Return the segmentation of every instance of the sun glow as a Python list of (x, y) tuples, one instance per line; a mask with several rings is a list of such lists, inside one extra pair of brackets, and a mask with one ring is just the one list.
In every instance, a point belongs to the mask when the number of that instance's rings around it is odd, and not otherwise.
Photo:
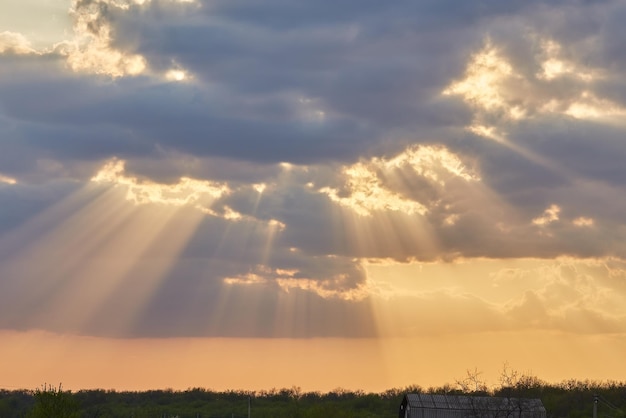
[(179, 82), (187, 80), (189, 77), (186, 71), (179, 69), (173, 69), (166, 72), (165, 76), (166, 80)]
[(4, 183), (9, 185), (13, 185), (17, 184), (17, 180), (14, 178), (0, 174), (0, 183)]

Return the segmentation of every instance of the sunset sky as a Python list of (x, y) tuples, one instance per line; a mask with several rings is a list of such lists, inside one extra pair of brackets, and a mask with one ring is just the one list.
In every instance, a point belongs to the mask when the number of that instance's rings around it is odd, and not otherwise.
[(0, 388), (34, 388), (61, 381), (64, 388), (147, 389), (161, 388), (260, 389), (300, 387), (304, 390), (360, 389), (370, 392), (416, 384), (425, 387), (453, 383), (475, 367), (493, 385), (504, 365), (555, 383), (569, 378), (626, 380), (626, 9), (625, 1), (275, 0), (1, 0), (0, 6)]

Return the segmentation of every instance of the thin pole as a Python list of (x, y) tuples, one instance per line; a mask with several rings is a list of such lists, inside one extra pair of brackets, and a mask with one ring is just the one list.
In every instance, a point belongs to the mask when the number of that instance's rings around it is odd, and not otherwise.
[(597, 418), (597, 411), (598, 399), (598, 395), (594, 395), (593, 415), (593, 418)]

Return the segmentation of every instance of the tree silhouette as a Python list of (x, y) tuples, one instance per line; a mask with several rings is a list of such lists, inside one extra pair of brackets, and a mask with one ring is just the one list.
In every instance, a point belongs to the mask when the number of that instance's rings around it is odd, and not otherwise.
[(69, 391), (63, 391), (60, 383), (57, 389), (54, 386), (45, 384), (41, 389), (36, 389), (33, 394), (35, 399), (35, 403), (29, 417), (34, 418), (78, 418), (80, 411), (79, 404)]

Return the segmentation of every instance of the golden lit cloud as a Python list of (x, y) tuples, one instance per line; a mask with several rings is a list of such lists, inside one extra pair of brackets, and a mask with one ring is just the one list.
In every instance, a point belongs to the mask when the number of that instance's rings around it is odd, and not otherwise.
[[(75, 71), (106, 75), (111, 77), (136, 76), (148, 71), (148, 63), (142, 55), (129, 53), (113, 46), (113, 27), (106, 14), (112, 9), (126, 11), (133, 7), (139, 7), (149, 4), (152, 0), (97, 0), (89, 2), (74, 0), (69, 12), (73, 20), (73, 27), (74, 35), (72, 39), (60, 43), (55, 46), (55, 51), (65, 56), (69, 67)], [(175, 67), (164, 74), (166, 80), (180, 82), (190, 79), (190, 74), (183, 69)], [(169, 0), (173, 3), (197, 3), (197, 0)]]
[(536, 225), (543, 226), (559, 220), (559, 215), (561, 208), (557, 205), (553, 204), (543, 212), (541, 216), (536, 218), (532, 220), (532, 223)]
[(453, 214), (446, 216), (444, 220), (444, 225), (448, 226), (452, 226), (457, 223), (460, 218), (460, 215), (458, 214)]
[(519, 77), (495, 45), (488, 39), (482, 49), (471, 57), (467, 65), (466, 71), (463, 79), (454, 82), (443, 91), (443, 95), (461, 95), (466, 102), (487, 111), (501, 111), (513, 119), (520, 119), (524, 117), (526, 112), (521, 106), (511, 104), (504, 84)]
[(79, 0), (74, 0), (70, 13), (74, 22), (73, 26), (74, 34), (73, 39), (60, 43), (55, 47), (56, 51), (66, 56), (68, 65), (72, 70), (107, 75), (113, 77), (141, 74), (147, 67), (146, 60), (141, 55), (129, 54), (117, 49), (112, 46), (112, 28), (105, 15), (108, 8), (128, 9), (132, 3), (142, 4), (131, 0), (102, 0), (91, 2), (83, 2)]
[[(444, 146), (410, 146), (404, 151), (393, 157), (381, 157), (363, 160), (340, 171), (334, 184), (317, 190), (326, 195), (335, 205), (331, 206), (331, 229), (338, 248), (347, 248), (350, 253), (360, 258), (389, 258), (406, 262), (414, 257), (423, 260), (446, 258), (456, 258), (466, 251), (475, 252), (468, 247), (461, 249), (468, 242), (474, 240), (473, 236), (457, 236), (457, 230), (467, 228), (469, 221), (476, 225), (489, 218), (479, 234), (494, 235), (508, 234), (506, 227), (515, 227), (514, 220), (520, 216), (514, 207), (502, 199), (482, 181), (480, 174), (473, 166), (473, 160), (462, 158)], [(460, 246), (454, 245), (452, 249), (442, 242), (451, 238), (457, 239)], [(502, 225), (502, 232), (494, 230), (496, 224)]]
[[(535, 74), (528, 74), (512, 65), (513, 60), (506, 56), (504, 49), (497, 46), (493, 40), (487, 39), (483, 47), (469, 59), (463, 79), (454, 81), (442, 91), (442, 95), (457, 95), (473, 109), (473, 120), (465, 129), (479, 136), (497, 142), (536, 164), (564, 178), (577, 179), (580, 174), (556, 161), (526, 147), (515, 138), (509, 138), (511, 128), (522, 120), (537, 119), (553, 115), (565, 116), (577, 119), (598, 121), (614, 125), (623, 125), (626, 118), (626, 108), (594, 91), (596, 81), (609, 77), (603, 72), (567, 58), (561, 46), (555, 41), (531, 32), (527, 35), (527, 41), (535, 44), (536, 50), (534, 58), (541, 71)], [(533, 220), (534, 225), (550, 224), (552, 213)], [(566, 91), (559, 87), (565, 77), (572, 86)]]
[(580, 119), (617, 119), (621, 123), (626, 116), (626, 109), (609, 100), (598, 98), (596, 95), (589, 91), (584, 91), (577, 100), (570, 104), (564, 112), (567, 115)]
[(579, 227), (588, 227), (593, 226), (595, 222), (593, 218), (583, 217), (579, 217), (573, 220), (573, 224)]
[(183, 69), (177, 64), (176, 67), (169, 70), (165, 73), (165, 79), (169, 81), (179, 82), (188, 81), (191, 79), (191, 75), (187, 71)]
[(488, 126), (476, 123), (466, 128), (469, 131), (477, 135), (494, 140), (494, 141), (505, 144), (510, 144), (506, 138), (506, 134), (501, 132), (494, 126)]
[[(523, 73), (514, 67), (504, 53), (491, 39), (487, 39), (482, 49), (470, 57), (463, 79), (454, 81), (442, 91), (443, 95), (458, 95), (474, 109), (474, 120), (467, 129), (479, 135), (501, 142), (506, 138), (505, 125), (547, 113), (566, 115), (579, 119), (602, 119), (617, 123), (626, 116), (626, 108), (591, 91), (592, 83), (606, 76), (600, 71), (572, 61), (565, 58), (560, 45), (554, 40), (541, 38), (538, 34), (530, 33), (528, 41), (538, 44), (536, 59), (541, 71), (534, 75), (536, 79)], [(566, 94), (560, 94), (561, 89), (547, 90), (544, 86), (559, 82), (562, 77), (574, 78), (578, 84)], [(500, 118), (500, 123), (493, 124)]]
[(567, 77), (578, 79), (584, 88), (578, 95), (571, 99), (560, 99), (556, 97), (551, 98), (540, 108), (544, 111), (561, 113), (579, 119), (613, 119), (626, 116), (626, 109), (605, 98), (599, 97), (590, 90), (594, 82), (607, 77), (600, 69), (589, 68), (584, 65), (569, 60), (565, 57), (561, 46), (556, 41), (549, 39), (539, 39), (539, 43), (542, 52), (539, 58), (544, 60), (541, 65), (542, 71), (536, 76), (549, 82), (562, 77)]
[(0, 183), (4, 183), (6, 184), (13, 185), (17, 184), (17, 180), (14, 178), (7, 176), (4, 175), (0, 173)]
[(339, 285), (347, 279), (347, 275), (339, 274), (329, 279), (319, 280), (298, 278), (282, 277), (275, 280), (280, 288), (287, 292), (293, 289), (298, 289), (312, 292), (324, 298), (337, 298), (348, 301), (359, 301), (364, 299), (371, 294), (363, 285), (355, 288), (345, 289), (341, 289)]
[(511, 315), (511, 320), (534, 324), (534, 328), (558, 329), (570, 332), (591, 333), (606, 333), (625, 332), (624, 321), (626, 314), (624, 306), (626, 299), (626, 289), (623, 284), (611, 278), (608, 267), (613, 264), (620, 266), (616, 269), (624, 274), (624, 260), (559, 258), (555, 260), (546, 260), (538, 267), (524, 269), (508, 279), (520, 282), (529, 282), (522, 296), (513, 299), (503, 306), (505, 315)]
[[(396, 335), (411, 332), (415, 335), (432, 334), (440, 335), (458, 327), (458, 332), (471, 332), (470, 329), (492, 332), (505, 330), (538, 329), (587, 334), (626, 332), (626, 287), (622, 279), (626, 276), (625, 260), (607, 258), (589, 259), (561, 257), (556, 259), (461, 259), (448, 263), (435, 262), (429, 263), (418, 262), (400, 263), (392, 260), (368, 261), (363, 264), (367, 274), (367, 287), (376, 299), (373, 309), (378, 318), (381, 335)], [(422, 316), (429, 317), (429, 324), (411, 324), (412, 331), (407, 330), (409, 319)], [(462, 316), (456, 317), (454, 313), (460, 306), (469, 320), (466, 325)], [(474, 322), (480, 317), (480, 325)], [(445, 311), (445, 316), (437, 315)]]
[(405, 198), (398, 194), (388, 190), (383, 186), (375, 171), (370, 168), (364, 163), (358, 163), (344, 169), (344, 174), (347, 179), (347, 187), (350, 193), (349, 197), (340, 196), (339, 190), (330, 188), (322, 188), (320, 191), (327, 194), (332, 200), (344, 206), (348, 207), (361, 216), (371, 216), (372, 212), (377, 211), (398, 211), (409, 214), (424, 214), (428, 211), (422, 204)]
[(267, 187), (267, 185), (263, 183), (259, 183), (257, 184), (253, 184), (253, 188), (260, 194), (262, 194), (265, 190)]
[(0, 32), (0, 54), (9, 53), (21, 54), (22, 55), (37, 53), (37, 52), (31, 45), (30, 41), (22, 34), (8, 31)]
[(233, 220), (238, 220), (243, 219), (243, 215), (240, 213), (234, 210), (228, 206), (224, 206), (224, 219)]
[(251, 273), (246, 274), (234, 277), (227, 277), (223, 279), (223, 282), (230, 285), (244, 285), (263, 284), (267, 283), (267, 279), (263, 276), (257, 274)]
[(549, 81), (561, 77), (565, 76), (577, 78), (586, 82), (589, 82), (600, 77), (599, 72), (584, 67), (565, 58), (562, 50), (562, 46), (552, 39), (543, 39), (537, 36), (541, 51), (540, 60), (542, 60), (541, 67), (541, 71), (536, 74), (538, 78), (544, 79)]
[[(161, 184), (149, 181), (141, 181), (135, 177), (125, 175), (125, 164), (124, 160), (113, 159), (105, 164), (90, 180), (96, 183), (109, 183), (115, 185), (127, 187), (126, 199), (138, 204), (155, 203), (176, 206), (191, 206), (206, 210), (210, 208), (211, 204), (216, 200), (230, 192), (227, 184), (183, 177), (175, 184)], [(236, 217), (235, 212), (231, 210), (229, 216)]]
[(344, 168), (343, 173), (346, 182), (344, 190), (328, 187), (322, 188), (320, 192), (327, 194), (332, 200), (362, 216), (370, 216), (375, 212), (398, 212), (410, 215), (418, 214), (423, 215), (428, 212), (428, 208), (423, 204), (388, 188), (384, 181), (388, 177), (398, 176), (402, 172), (408, 172), (409, 175), (422, 177), (440, 186), (444, 186), (448, 178), (459, 178), (465, 181), (477, 181), (481, 179), (468, 168), (459, 158), (444, 147), (426, 146), (412, 146), (392, 159), (374, 158), (369, 161), (360, 162)]
[(444, 186), (446, 175), (452, 175), (467, 181), (479, 181), (480, 177), (466, 166), (459, 157), (442, 146), (428, 146), (422, 145), (410, 147), (395, 157), (389, 160), (376, 159), (372, 162), (389, 170), (396, 169), (408, 168), (412, 170), (417, 174), (425, 177)]
[(351, 277), (347, 274), (338, 273), (324, 278), (313, 278), (303, 277), (299, 270), (291, 269), (272, 269), (264, 265), (258, 265), (254, 267), (255, 272), (250, 272), (236, 276), (227, 277), (223, 279), (224, 284), (249, 286), (258, 285), (272, 285), (276, 284), (283, 292), (288, 293), (294, 290), (303, 290), (317, 295), (326, 299), (339, 299), (347, 301), (360, 301), (371, 295), (371, 292), (365, 285), (353, 286)]

